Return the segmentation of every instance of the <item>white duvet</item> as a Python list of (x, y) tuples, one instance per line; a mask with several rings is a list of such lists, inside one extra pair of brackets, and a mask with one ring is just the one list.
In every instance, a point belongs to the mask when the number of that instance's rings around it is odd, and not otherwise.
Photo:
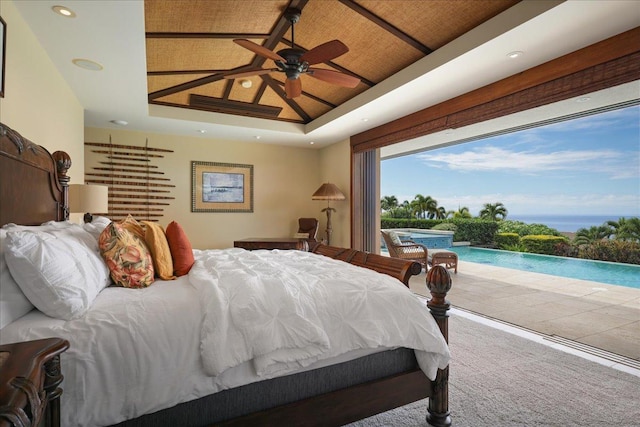
[[(295, 251), (247, 251), (239, 249), (195, 251), (197, 261), (190, 274), (173, 281), (160, 281), (145, 289), (106, 288), (100, 293), (87, 313), (81, 318), (68, 321), (54, 319), (34, 310), (0, 330), (0, 344), (56, 336), (69, 340), (72, 346), (61, 358), (63, 374), (62, 426), (96, 426), (113, 424), (216, 392), (287, 372), (298, 366), (306, 366), (310, 369), (368, 354), (375, 348), (403, 346), (415, 348), (421, 367), (432, 379), (438, 367), (443, 368), (448, 363), (449, 353), (433, 319), (424, 305), (401, 284), (392, 278), (317, 255)], [(302, 278), (302, 286), (294, 285), (295, 277)]]
[(429, 378), (434, 379), (438, 368), (446, 367), (449, 360), (448, 348), (434, 320), (423, 304), (400, 282), (388, 276), (312, 253), (296, 251), (246, 251), (241, 249), (198, 251), (196, 262), (188, 277), (199, 293), (203, 316), (201, 332), (201, 349), (205, 372), (215, 376), (246, 361), (252, 361), (257, 374), (261, 377), (287, 373), (320, 360), (336, 356), (356, 349), (400, 346), (415, 349), (421, 367)]

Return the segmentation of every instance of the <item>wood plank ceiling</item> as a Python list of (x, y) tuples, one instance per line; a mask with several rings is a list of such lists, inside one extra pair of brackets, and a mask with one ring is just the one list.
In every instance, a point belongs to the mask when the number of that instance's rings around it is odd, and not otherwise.
[[(244, 0), (145, 0), (145, 21), (148, 91), (148, 103), (300, 123), (307, 123), (354, 97), (516, 4), (518, 0)], [(264, 58), (234, 43), (233, 39), (246, 39), (275, 51), (291, 47), (291, 28), (283, 14), (286, 9), (293, 7), (302, 10), (300, 21), (295, 26), (295, 47), (306, 51), (337, 38), (349, 48), (349, 52), (334, 59), (314, 66), (341, 72), (359, 78), (361, 82), (354, 88), (341, 87), (305, 75), (301, 75), (302, 95), (291, 99), (286, 97), (284, 89), (285, 75), (279, 72), (234, 79), (224, 79), (225, 75), (255, 68), (275, 68), (273, 60)], [(242, 80), (251, 80), (251, 87), (246, 88), (241, 85)]]

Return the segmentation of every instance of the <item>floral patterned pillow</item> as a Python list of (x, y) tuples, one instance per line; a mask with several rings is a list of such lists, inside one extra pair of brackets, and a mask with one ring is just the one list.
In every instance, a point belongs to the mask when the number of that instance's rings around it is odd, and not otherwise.
[(111, 222), (100, 235), (99, 240), (99, 244), (100, 252), (106, 263), (109, 269), (111, 278), (116, 285), (131, 288), (140, 288), (150, 286), (154, 281), (154, 269), (151, 255), (145, 243), (137, 236), (129, 231), (120, 224)]

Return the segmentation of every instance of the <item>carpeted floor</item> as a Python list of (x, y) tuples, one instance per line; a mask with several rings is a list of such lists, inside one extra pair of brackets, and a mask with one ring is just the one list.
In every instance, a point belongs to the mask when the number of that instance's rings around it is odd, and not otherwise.
[[(459, 316), (451, 315), (449, 331), (452, 360), (450, 367), (450, 410), (455, 427), (523, 427), (558, 426), (593, 427), (608, 426), (625, 427), (640, 426), (640, 378), (587, 360)], [(426, 426), (425, 420), (427, 401), (423, 400), (349, 425), (353, 427), (392, 426)]]

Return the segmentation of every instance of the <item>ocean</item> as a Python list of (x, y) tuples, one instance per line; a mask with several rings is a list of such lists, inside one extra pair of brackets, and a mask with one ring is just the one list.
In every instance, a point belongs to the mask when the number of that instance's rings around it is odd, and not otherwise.
[(581, 228), (589, 228), (593, 226), (598, 226), (602, 225), (608, 221), (617, 221), (625, 215), (618, 216), (614, 215), (516, 215), (508, 214), (506, 219), (520, 221), (527, 223), (536, 223), (543, 224), (562, 232), (575, 232)]

